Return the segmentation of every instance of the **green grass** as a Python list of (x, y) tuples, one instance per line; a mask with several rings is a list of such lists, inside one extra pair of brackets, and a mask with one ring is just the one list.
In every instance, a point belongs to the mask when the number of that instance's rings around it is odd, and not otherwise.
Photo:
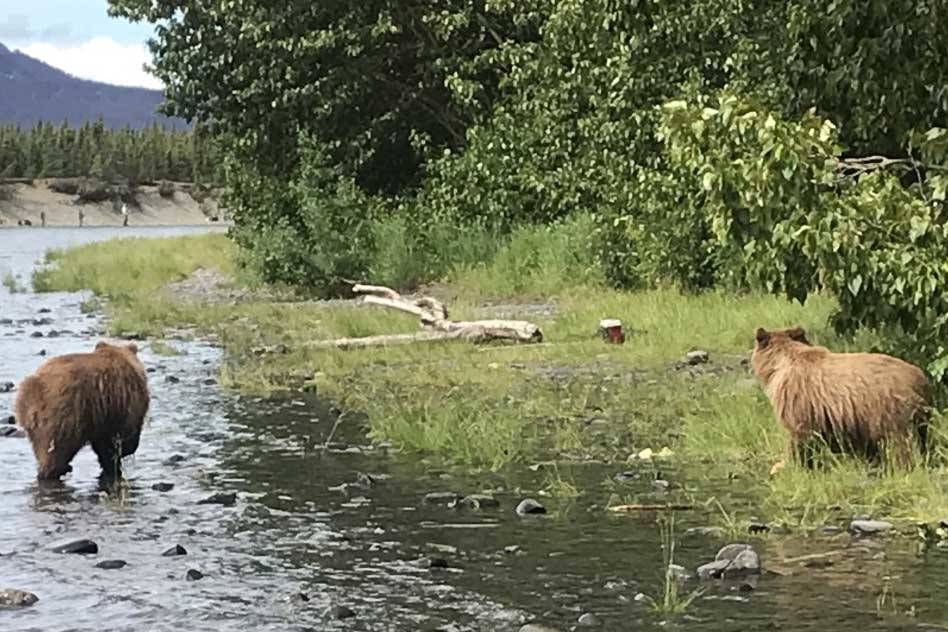
[[(708, 510), (729, 533), (741, 532), (752, 515), (793, 526), (812, 526), (860, 513), (903, 520), (935, 520), (948, 514), (948, 471), (939, 463), (906, 471), (878, 471), (858, 462), (841, 458), (829, 471), (806, 472), (791, 463), (771, 478), (770, 467), (787, 456), (788, 440), (743, 358), (749, 357), (755, 327), (805, 326), (814, 342), (839, 350), (866, 349), (877, 341), (868, 333), (853, 341), (838, 340), (825, 325), (835, 303), (827, 297), (813, 296), (804, 307), (770, 295), (710, 293), (694, 296), (668, 289), (628, 294), (606, 288), (584, 258), (575, 256), (579, 241), (559, 231), (523, 230), (495, 249), (496, 257), (484, 263), (459, 265), (434, 292), (448, 303), (453, 319), (483, 318), (483, 303), (550, 302), (557, 310), (551, 315), (525, 317), (542, 327), (545, 344), (513, 347), (444, 342), (355, 350), (316, 350), (306, 345), (315, 340), (418, 331), (416, 318), (375, 307), (333, 307), (305, 302), (179, 303), (163, 287), (205, 266), (233, 276), (232, 247), (223, 236), (105, 242), (52, 255), (53, 265), (35, 277), (40, 289), (90, 289), (104, 297), (111, 333), (134, 331), (156, 336), (169, 328), (187, 326), (218, 337), (226, 351), (221, 383), (244, 392), (269, 393), (307, 383), (348, 410), (366, 413), (370, 436), (410, 454), (439, 459), (475, 471), (513, 471), (538, 462), (607, 462), (626, 469), (628, 457), (644, 449), (672, 448), (671, 465), (698, 485), (694, 500), (708, 502), (723, 482), (738, 491)], [(542, 484), (554, 497), (569, 499), (595, 491), (582, 489), (555, 470)], [(625, 345), (607, 345), (595, 335), (599, 319), (621, 318), (628, 336)], [(689, 371), (675, 368), (688, 350), (708, 350), (711, 362)], [(288, 348), (285, 354), (256, 354), (253, 349), (278, 345)]]
[(7, 272), (0, 280), (0, 284), (7, 288), (11, 294), (26, 291), (26, 287), (21, 284), (19, 279), (11, 272)]

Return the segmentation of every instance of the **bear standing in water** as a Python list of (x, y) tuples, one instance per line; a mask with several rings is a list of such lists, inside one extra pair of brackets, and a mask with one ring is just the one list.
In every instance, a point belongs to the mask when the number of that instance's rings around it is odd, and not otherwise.
[(84, 445), (89, 443), (95, 451), (104, 474), (118, 476), (121, 472), (121, 458), (133, 454), (137, 449), (141, 432), (150, 401), (145, 369), (137, 355), (138, 350), (135, 344), (120, 346), (99, 342), (93, 352), (68, 354), (49, 359), (32, 374), (24, 378), (18, 390), (15, 405), (15, 417), (27, 434), (37, 460), (38, 479), (57, 479), (71, 470), (70, 462)]
[(765, 390), (777, 417), (790, 434), (795, 455), (805, 466), (812, 467), (814, 442), (825, 442), (832, 452), (856, 453), (870, 459), (880, 456), (883, 445), (897, 461), (907, 465), (910, 461), (913, 442), (917, 439), (923, 453), (927, 450), (927, 428), (931, 407), (931, 387), (922, 369), (895, 357), (876, 353), (834, 353), (824, 347), (810, 345), (801, 327), (775, 331), (756, 330), (752, 362), (753, 370)]

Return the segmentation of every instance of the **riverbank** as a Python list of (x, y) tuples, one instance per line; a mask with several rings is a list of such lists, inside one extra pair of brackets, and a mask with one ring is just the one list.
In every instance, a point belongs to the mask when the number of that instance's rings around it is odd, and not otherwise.
[[(225, 213), (219, 208), (215, 196), (197, 190), (189, 183), (171, 183), (139, 186), (130, 191), (125, 187), (116, 187), (88, 180), (63, 178), (22, 181), (0, 181), (0, 227), (16, 227), (26, 222), (33, 226), (41, 226), (44, 212), (47, 226), (78, 226), (79, 212), (83, 213), (83, 226), (121, 226), (123, 222), (121, 207), (124, 200), (129, 213), (129, 225), (166, 226), (212, 223), (230, 223)], [(80, 203), (79, 193), (85, 185), (91, 199)]]
[[(353, 420), (365, 420), (371, 438), (445, 467), (471, 472), (529, 468), (544, 475), (546, 494), (567, 499), (578, 494), (576, 468), (605, 463), (625, 469), (619, 477), (601, 482), (610, 491), (607, 505), (672, 503), (707, 511), (724, 530), (738, 533), (759, 522), (798, 530), (845, 524), (855, 515), (909, 522), (935, 522), (948, 513), (948, 472), (941, 466), (903, 471), (877, 471), (855, 460), (839, 459), (829, 471), (806, 472), (790, 464), (771, 476), (771, 466), (787, 457), (787, 439), (747, 364), (755, 327), (804, 326), (814, 342), (836, 349), (867, 348), (875, 341), (865, 336), (848, 344), (833, 337), (825, 324), (834, 304), (828, 298), (813, 298), (805, 307), (770, 296), (714, 293), (691, 297), (669, 290), (625, 294), (591, 282), (578, 285), (540, 269), (545, 291), (528, 296), (495, 289), (503, 270), (482, 267), (455, 271), (445, 284), (423, 290), (447, 304), (452, 319), (509, 318), (530, 320), (543, 330), (544, 344), (515, 346), (475, 345), (458, 340), (351, 350), (320, 348), (312, 343), (344, 337), (417, 332), (418, 324), (413, 317), (351, 301), (308, 301), (280, 288), (262, 288), (235, 276), (232, 245), (223, 235), (147, 241), (125, 239), (52, 254), (53, 266), (33, 277), (37, 290), (93, 290), (103, 301), (111, 333), (161, 342), (188, 334), (210, 337), (225, 349), (221, 383), (242, 392), (268, 394), (306, 390), (335, 402)], [(628, 336), (624, 345), (608, 345), (596, 333), (601, 318), (621, 318)], [(621, 478), (654, 480), (647, 493), (629, 493)], [(529, 277), (517, 285), (531, 287)]]

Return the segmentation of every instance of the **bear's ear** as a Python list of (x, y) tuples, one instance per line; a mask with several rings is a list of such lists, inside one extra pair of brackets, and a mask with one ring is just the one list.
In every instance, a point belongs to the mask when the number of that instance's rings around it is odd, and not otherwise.
[(103, 341), (98, 341), (95, 347), (95, 350), (98, 351), (109, 347), (110, 346), (107, 342)]
[(126, 345), (126, 348), (133, 353), (137, 355), (138, 351), (138, 349), (137, 345), (133, 342)]
[(788, 330), (788, 336), (793, 340), (807, 344), (809, 344), (807, 339), (805, 330), (801, 326), (797, 326)]
[(758, 346), (762, 348), (766, 346), (770, 339), (770, 333), (764, 329), (760, 327), (756, 329), (755, 336), (756, 341)]

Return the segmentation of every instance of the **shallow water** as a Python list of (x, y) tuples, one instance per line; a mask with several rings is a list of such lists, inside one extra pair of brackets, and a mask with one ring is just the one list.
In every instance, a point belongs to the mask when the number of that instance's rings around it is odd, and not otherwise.
[[(660, 594), (662, 553), (654, 515), (607, 515), (601, 510), (611, 491), (644, 502), (656, 502), (648, 466), (626, 484), (614, 483), (614, 476), (630, 466), (588, 465), (560, 472), (573, 477), (585, 494), (571, 503), (537, 496), (547, 471), (529, 472), (513, 479), (484, 475), (459, 476), (369, 446), (356, 417), (344, 417), (324, 450), (337, 418), (325, 403), (304, 397), (277, 401), (240, 397), (221, 391), (214, 382), (220, 351), (201, 342), (173, 343), (185, 354), (158, 358), (143, 342), (141, 356), (151, 371), (152, 407), (139, 450), (126, 467), (130, 488), (122, 495), (100, 493), (96, 458), (88, 448), (78, 455), (62, 485), (37, 485), (32, 454), (25, 439), (0, 438), (0, 586), (32, 591), (41, 600), (29, 609), (0, 611), (0, 631), (129, 630), (515, 630), (532, 619), (568, 631), (584, 611), (597, 614), (604, 630), (687, 628), (701, 630), (868, 630), (939, 629), (948, 614), (943, 597), (948, 586), (948, 552), (934, 551), (917, 557), (911, 540), (852, 540), (850, 536), (682, 537), (675, 558), (691, 572), (729, 541), (750, 541), (761, 554), (765, 571), (751, 591), (715, 584), (682, 615), (664, 622), (636, 594)], [(10, 294), (0, 287), (0, 382), (17, 381), (51, 355), (92, 348), (99, 322), (80, 313), (81, 294)], [(45, 249), (127, 234), (158, 235), (208, 230), (200, 229), (24, 229), (0, 231), (0, 276), (10, 269), (25, 278)], [(479, 492), (499, 487), (500, 508), (457, 510), (423, 502), (425, 493), (438, 491)], [(712, 495), (741, 499), (740, 484), (725, 481), (692, 483), (673, 469), (664, 472), (674, 485), (688, 485), (700, 501)], [(844, 548), (834, 567), (809, 568), (782, 559)], [(53, 553), (51, 547), (80, 537), (96, 540), (100, 552), (90, 556)], [(519, 518), (512, 509), (526, 494), (540, 499), (552, 510), (547, 515)], [(708, 511), (679, 512), (677, 532), (711, 523)], [(237, 492), (234, 507), (198, 503), (217, 492)], [(0, 394), (0, 417), (9, 414), (14, 394)], [(342, 605), (357, 615), (340, 621), (328, 608)], [(117, 558), (128, 565), (107, 571), (94, 565)], [(179, 543), (188, 551), (185, 556), (167, 557), (161, 553)], [(204, 574), (199, 581), (186, 580), (189, 568)], [(153, 490), (155, 483), (172, 483), (170, 492)], [(443, 560), (447, 568), (431, 568), (431, 559)], [(895, 614), (915, 606), (915, 617)], [(894, 592), (879, 603), (885, 584)]]

